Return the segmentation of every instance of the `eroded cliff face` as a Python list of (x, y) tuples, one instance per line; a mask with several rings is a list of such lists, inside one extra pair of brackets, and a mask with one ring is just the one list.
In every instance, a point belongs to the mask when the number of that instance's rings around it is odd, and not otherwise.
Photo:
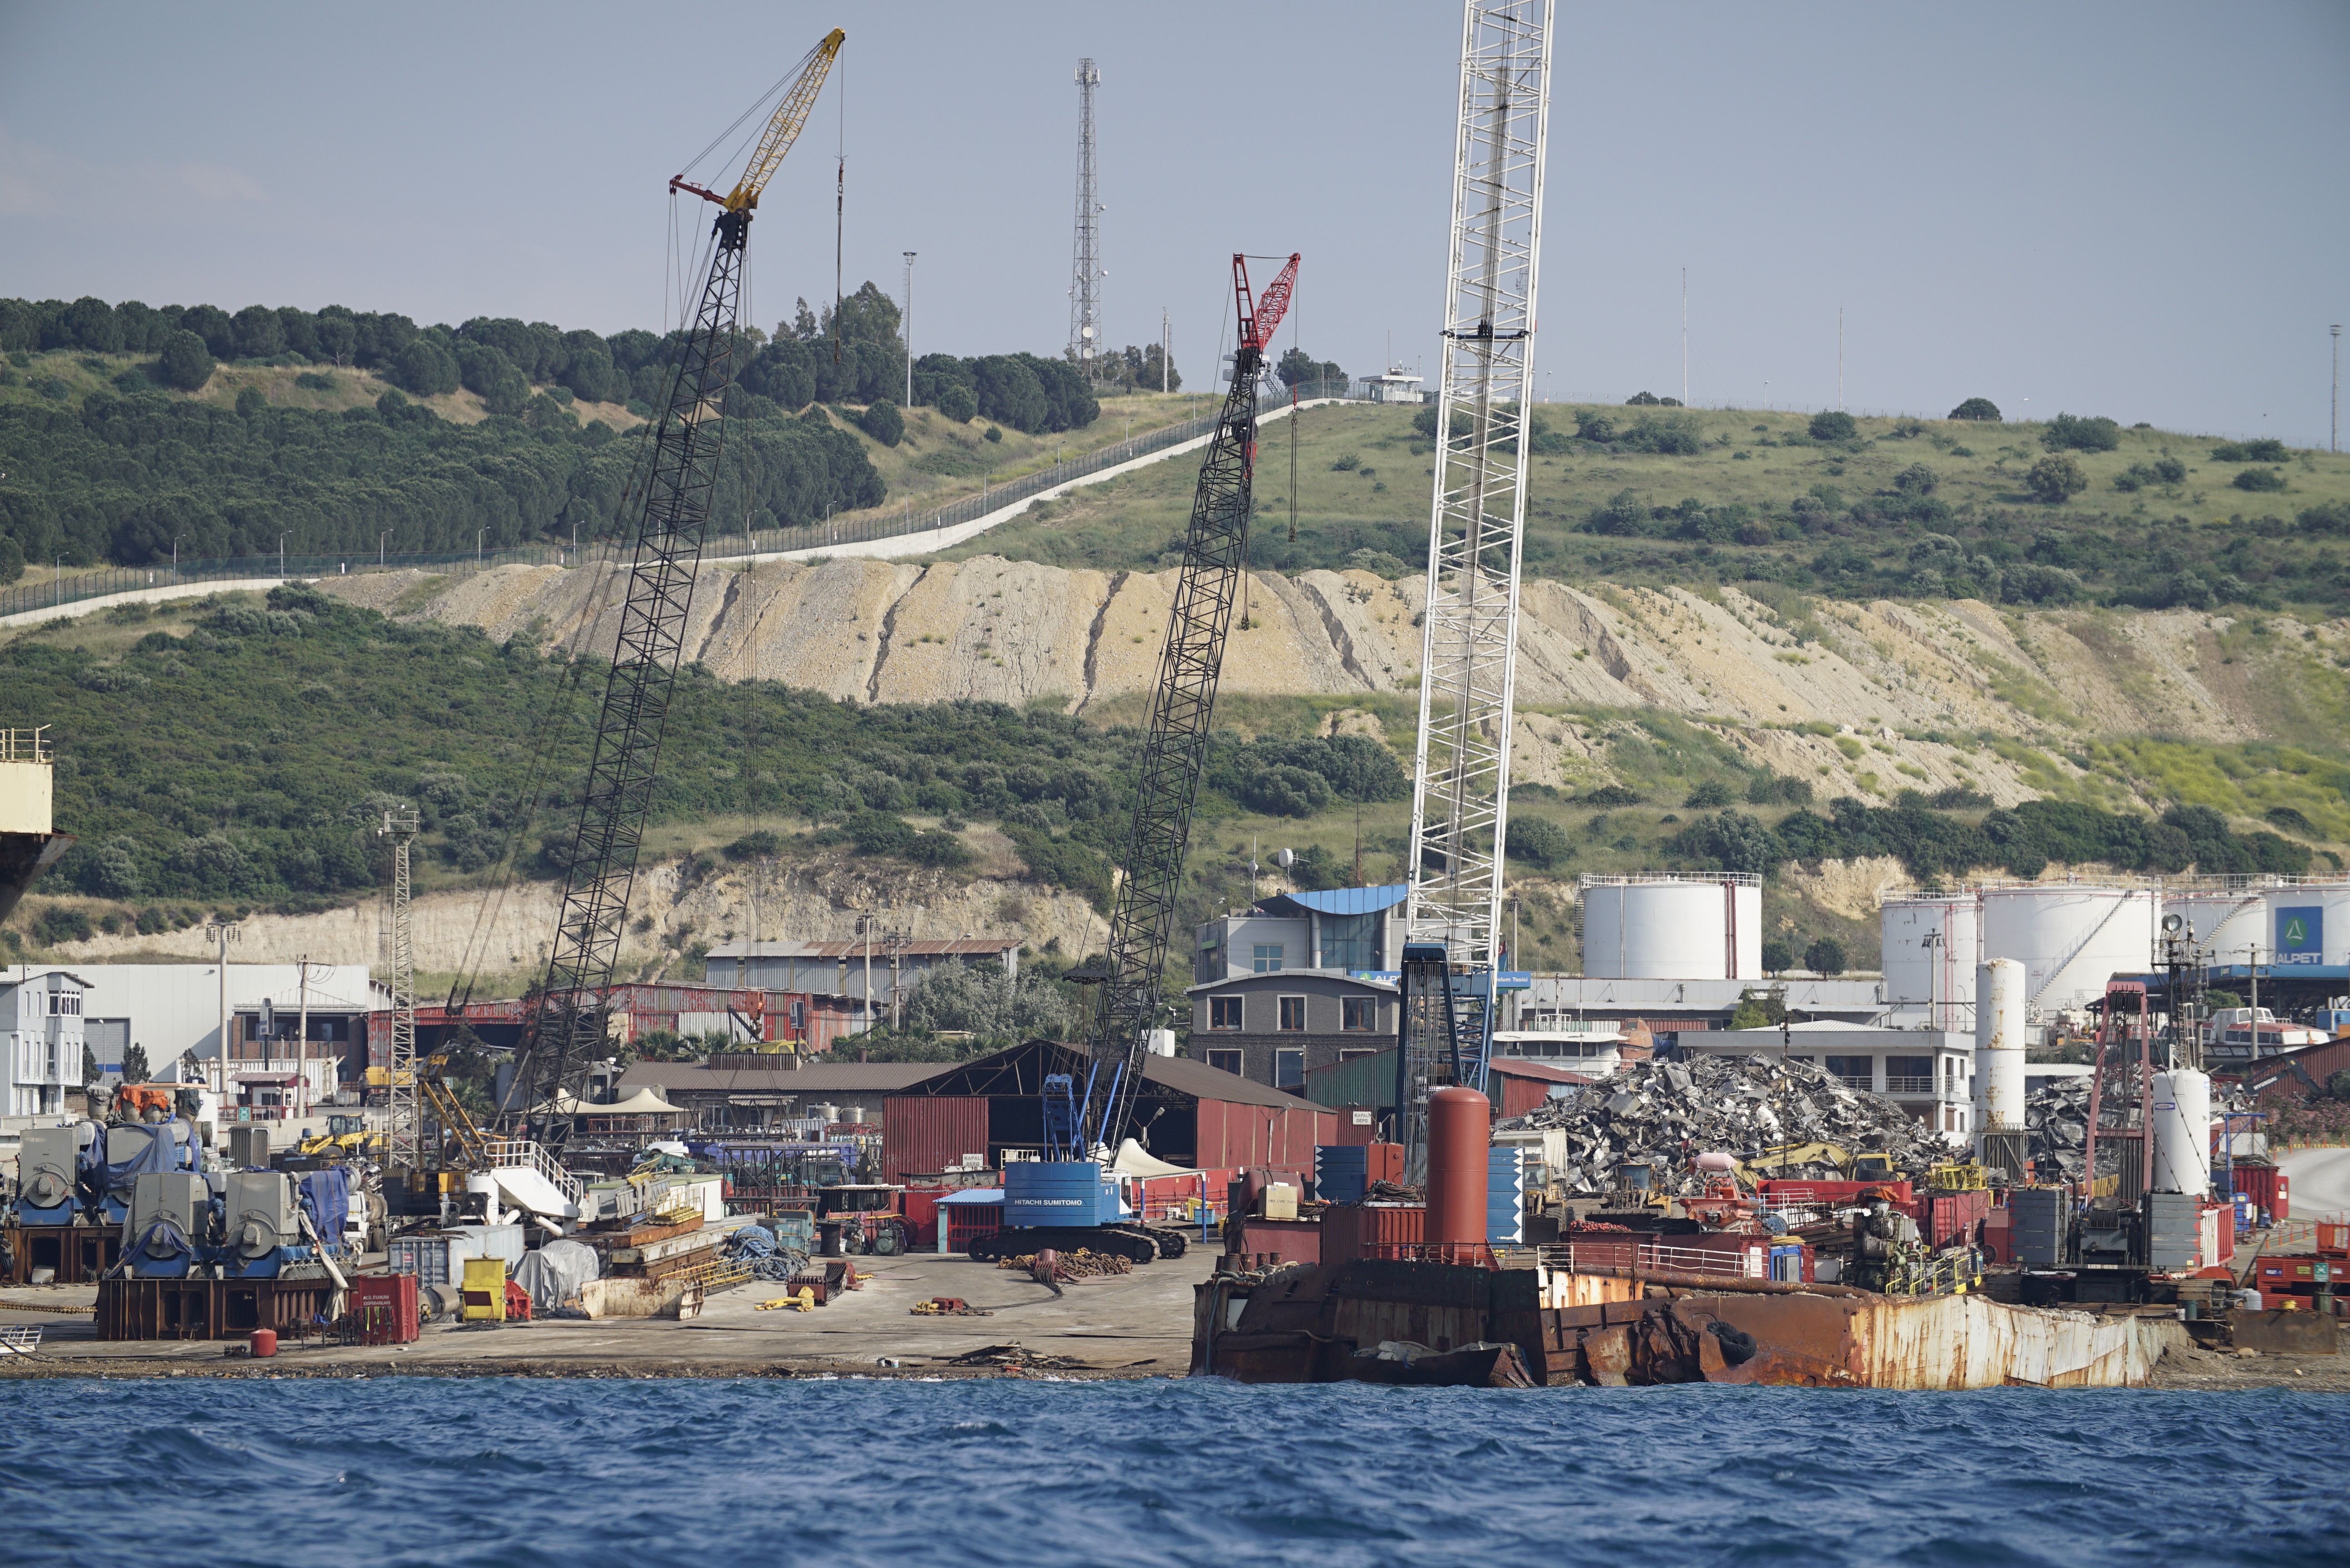
[[(1833, 794), (1968, 784), (2007, 805), (2031, 794), (2015, 763), (1901, 732), (1989, 732), (2016, 737), (2155, 733), (2216, 742), (2282, 737), (2278, 690), (2350, 653), (2350, 622), (2335, 622), (2245, 658), (2220, 653), (2227, 618), (2194, 612), (2005, 611), (1978, 601), (1821, 603), (1798, 628), (1745, 594), (1576, 587), (1538, 578), (1525, 584), (1520, 643), (1518, 780), (1576, 787), (1597, 780), (1607, 728), (1544, 709), (1657, 709), (1710, 723), (1756, 763), (1820, 781)], [(1174, 574), (1071, 570), (986, 556), (937, 566), (860, 560), (712, 566), (696, 595), (685, 647), (721, 680), (776, 680), (861, 703), (1055, 700), (1074, 712), (1149, 689), (1164, 632)], [(1247, 630), (1234, 629), (1222, 679), (1227, 693), (1332, 695), (1411, 691), (1421, 660), (1421, 580), (1317, 571), (1247, 579)], [(521, 634), (609, 653), (617, 635), (619, 576), (589, 570), (512, 566), (441, 584), (400, 573), (322, 580), (320, 588), (394, 614), (476, 625), (497, 639)]]

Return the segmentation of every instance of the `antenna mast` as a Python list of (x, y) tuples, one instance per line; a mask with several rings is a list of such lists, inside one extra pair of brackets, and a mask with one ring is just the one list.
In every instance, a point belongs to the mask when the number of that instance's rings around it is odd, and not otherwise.
[(1080, 96), (1080, 133), (1076, 199), (1071, 317), (1068, 354), (1088, 382), (1097, 379), (1101, 314), (1098, 215), (1101, 210), (1097, 186), (1094, 92), (1100, 78), (1094, 60), (1089, 57), (1080, 59), (1074, 74)]
[(1552, 0), (1466, 0), (1451, 243), (1441, 358), (1407, 914), (1403, 1019), (1397, 1100), (1409, 1181), (1425, 1175), (1427, 1097), (1433, 1088), (1457, 1083), (1482, 1090), (1501, 964), (1500, 922), (1527, 453), (1522, 428), (1530, 401), (1552, 30)]

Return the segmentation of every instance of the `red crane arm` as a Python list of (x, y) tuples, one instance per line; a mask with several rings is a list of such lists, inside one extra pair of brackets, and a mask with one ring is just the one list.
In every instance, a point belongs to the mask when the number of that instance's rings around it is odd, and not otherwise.
[(1245, 258), (1237, 254), (1232, 258), (1239, 300), (1243, 339), (1247, 345), (1263, 351), (1271, 341), (1282, 317), (1285, 315), (1295, 284), (1301, 255), (1293, 252), (1282, 272), (1252, 304), (1245, 266)]

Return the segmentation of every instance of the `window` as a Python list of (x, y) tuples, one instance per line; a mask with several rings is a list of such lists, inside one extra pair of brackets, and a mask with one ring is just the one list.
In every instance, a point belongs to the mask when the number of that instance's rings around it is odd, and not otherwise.
[(1236, 1075), (1243, 1075), (1243, 1053), (1237, 1049), (1211, 1049), (1206, 1054), (1208, 1064), (1214, 1069)]
[(1279, 998), (1278, 1028), (1284, 1032), (1304, 1032), (1306, 1027), (1306, 999), (1303, 996), (1283, 996)]
[(1253, 949), (1253, 973), (1279, 972), (1283, 968), (1284, 945), (1278, 943), (1255, 943)]
[(51, 992), (49, 999), (49, 1013), (53, 1016), (81, 1016), (83, 1012), (83, 995), (78, 992)]
[(1349, 997), (1342, 999), (1342, 1029), (1350, 1032), (1368, 1032), (1377, 1029), (1378, 1014), (1378, 1002), (1375, 997)]
[(1849, 1088), (1866, 1091), (1874, 1088), (1874, 1058), (1866, 1055), (1855, 1056), (1828, 1055), (1825, 1059), (1825, 1071), (1831, 1075), (1838, 1078)]
[(1321, 949), (1320, 961), (1323, 967), (1353, 971), (1377, 969), (1376, 939), (1378, 914), (1350, 916), (1324, 916), (1320, 921)]
[(1237, 1031), (1243, 1028), (1243, 1000), (1241, 996), (1213, 997), (1210, 1001), (1210, 1025), (1211, 1029)]
[(1284, 1088), (1294, 1089), (1302, 1088), (1305, 1075), (1305, 1052), (1301, 1049), (1281, 1049), (1274, 1052), (1274, 1086)]
[(1338, 1060), (1344, 1061), (1382, 1054), (1378, 1049), (1370, 1047), (1356, 1047), (1352, 1048), (1341, 1048), (1338, 1053)]

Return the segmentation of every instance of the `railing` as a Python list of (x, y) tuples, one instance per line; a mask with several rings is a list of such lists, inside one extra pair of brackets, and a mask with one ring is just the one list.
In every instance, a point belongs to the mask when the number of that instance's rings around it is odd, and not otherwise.
[(1767, 1275), (1767, 1244), (1787, 1245), (1783, 1238), (1757, 1237), (1736, 1251), (1676, 1246), (1661, 1242), (1635, 1241), (1541, 1244), (1536, 1251), (1541, 1266), (1558, 1272), (1590, 1273), (1602, 1272), (1669, 1272), (1760, 1279)]
[[(607, 541), (575, 550), (556, 545), (530, 545), (470, 552), (382, 553), (371, 560), (363, 552), (210, 558), (140, 567), (109, 567), (0, 591), (0, 618), (140, 589), (234, 580), (314, 578), (379, 571), (440, 568), (468, 572), (503, 566), (577, 566), (585, 555), (607, 560), (624, 551)], [(955, 526), (1017, 504), (1062, 484), (1211, 433), (1219, 416), (1211, 412), (1130, 437), (998, 484), (983, 477), (981, 493), (939, 505), (909, 504), (895, 513), (847, 520), (823, 520), (711, 539), (703, 550), (704, 560), (723, 560), (881, 540)], [(1299, 401), (1365, 400), (1350, 389), (1310, 383), (1298, 387)], [(1289, 404), (1265, 404), (1264, 414)]]
[(52, 745), (45, 737), (46, 725), (28, 730), (11, 728), (0, 729), (0, 763), (49, 763), (55, 760)]
[(1886, 1093), (1895, 1095), (1929, 1095), (1935, 1093), (1936, 1080), (1931, 1075), (1918, 1076), (1887, 1076)]
[(483, 1148), (488, 1164), (494, 1168), (528, 1168), (536, 1171), (560, 1192), (575, 1208), (584, 1197), (584, 1183), (553, 1158), (544, 1147), (534, 1141), (518, 1139), (487, 1139)]

